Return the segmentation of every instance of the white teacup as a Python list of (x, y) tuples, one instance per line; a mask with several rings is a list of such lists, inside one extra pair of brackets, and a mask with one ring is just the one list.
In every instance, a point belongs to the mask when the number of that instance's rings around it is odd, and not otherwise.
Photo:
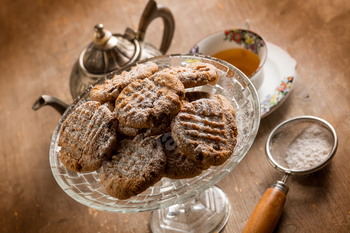
[[(257, 61), (258, 66), (256, 68), (250, 75), (247, 75), (250, 79), (257, 91), (260, 88), (264, 80), (263, 67), (267, 58), (267, 50), (266, 41), (259, 35), (247, 29), (235, 29), (231, 30), (226, 30), (215, 33), (210, 35), (199, 41), (196, 45), (192, 47), (190, 53), (197, 53), (205, 55), (213, 56), (220, 52), (227, 50), (234, 49), (241, 49), (248, 50), (252, 52), (257, 55), (260, 61), (261, 62)], [(235, 66), (239, 69), (239, 67), (231, 62)]]

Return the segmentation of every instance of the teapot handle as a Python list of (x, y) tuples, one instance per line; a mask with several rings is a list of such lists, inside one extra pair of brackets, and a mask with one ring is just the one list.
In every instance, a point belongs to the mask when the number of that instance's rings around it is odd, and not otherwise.
[(148, 26), (155, 18), (160, 17), (163, 19), (164, 24), (164, 28), (162, 41), (160, 49), (161, 53), (164, 54), (166, 53), (170, 45), (172, 40), (175, 27), (175, 24), (173, 16), (171, 12), (168, 8), (156, 3), (154, 0), (150, 0), (147, 5), (143, 13), (139, 23), (139, 28), (137, 33), (139, 41), (143, 41), (145, 36), (145, 32), (146, 32)]

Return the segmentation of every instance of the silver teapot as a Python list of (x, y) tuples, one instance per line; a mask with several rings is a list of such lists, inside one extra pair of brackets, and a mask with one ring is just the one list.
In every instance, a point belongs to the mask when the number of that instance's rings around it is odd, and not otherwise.
[[(167, 52), (172, 40), (175, 27), (175, 23), (172, 13), (168, 8), (158, 4), (154, 0), (150, 0), (144, 10), (139, 23), (139, 29), (136, 31), (128, 27), (123, 34), (116, 33), (114, 34), (104, 28), (102, 24), (98, 24), (94, 27), (94, 31), (93, 41), (86, 47), (82, 51), (77, 61), (73, 67), (70, 78), (70, 91), (74, 100), (89, 86), (94, 83), (99, 79), (122, 67), (133, 63), (136, 61), (151, 57), (163, 55)], [(163, 19), (164, 27), (163, 36), (160, 49), (147, 42), (143, 41), (145, 37), (146, 31), (148, 26), (154, 19), (160, 17)], [(68, 105), (51, 96), (43, 95), (37, 100), (33, 106), (33, 110), (37, 110), (43, 106), (48, 105), (53, 107), (61, 113)]]

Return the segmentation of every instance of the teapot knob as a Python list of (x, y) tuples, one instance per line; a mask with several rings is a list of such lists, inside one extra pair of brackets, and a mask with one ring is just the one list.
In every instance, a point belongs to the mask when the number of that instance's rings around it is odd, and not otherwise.
[(104, 29), (103, 24), (100, 23), (100, 24), (95, 25), (94, 29), (96, 33), (96, 37), (99, 38), (99, 39), (104, 37), (105, 35), (104, 31), (102, 30)]
[(110, 38), (112, 37), (112, 33), (104, 28), (103, 24), (96, 24), (94, 28), (95, 33), (94, 35), (93, 42), (98, 45), (105, 45)]

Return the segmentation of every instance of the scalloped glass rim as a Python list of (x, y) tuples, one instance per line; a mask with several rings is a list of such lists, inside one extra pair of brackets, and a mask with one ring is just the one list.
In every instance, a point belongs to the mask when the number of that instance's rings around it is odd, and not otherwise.
[[(258, 96), (254, 87), (250, 81), (242, 72), (232, 65), (224, 61), (208, 56), (193, 54), (172, 54), (146, 59), (127, 66), (102, 78), (85, 90), (67, 109), (59, 121), (53, 134), (50, 146), (50, 165), (54, 176), (58, 184), (67, 194), (80, 203), (92, 208), (105, 211), (128, 213), (154, 210), (167, 207), (193, 197), (217, 183), (230, 172), (243, 158), (249, 150), (254, 141), (258, 131), (260, 122), (260, 106)], [(99, 171), (78, 173), (69, 171), (63, 167), (58, 158), (58, 149), (57, 142), (62, 123), (72, 111), (86, 101), (93, 86), (104, 83), (105, 80), (112, 78), (114, 74), (120, 74), (123, 70), (128, 70), (135, 65), (149, 61), (155, 62), (161, 68), (186, 64), (197, 60), (213, 64), (218, 67), (223, 75), (222, 79), (233, 83), (231, 84), (225, 83), (224, 88), (219, 85), (209, 85), (187, 89), (185, 90), (196, 90), (209, 91), (215, 93), (220, 93), (226, 96), (232, 94), (233, 90), (240, 91), (243, 106), (247, 105), (251, 108), (251, 112), (244, 113), (244, 117), (251, 120), (249, 124), (249, 129), (244, 128), (244, 130), (238, 127), (239, 137), (243, 131), (249, 130), (249, 135), (242, 139), (245, 144), (239, 145), (241, 138), (238, 138), (238, 142), (234, 153), (225, 163), (220, 166), (210, 168), (197, 177), (189, 179), (175, 180), (164, 178), (156, 184), (140, 194), (127, 200), (121, 200), (111, 197), (107, 194), (98, 178)], [(238, 103), (231, 99), (233, 106), (239, 108)], [(244, 110), (236, 109), (236, 117)], [(231, 87), (231, 92), (227, 89)]]

